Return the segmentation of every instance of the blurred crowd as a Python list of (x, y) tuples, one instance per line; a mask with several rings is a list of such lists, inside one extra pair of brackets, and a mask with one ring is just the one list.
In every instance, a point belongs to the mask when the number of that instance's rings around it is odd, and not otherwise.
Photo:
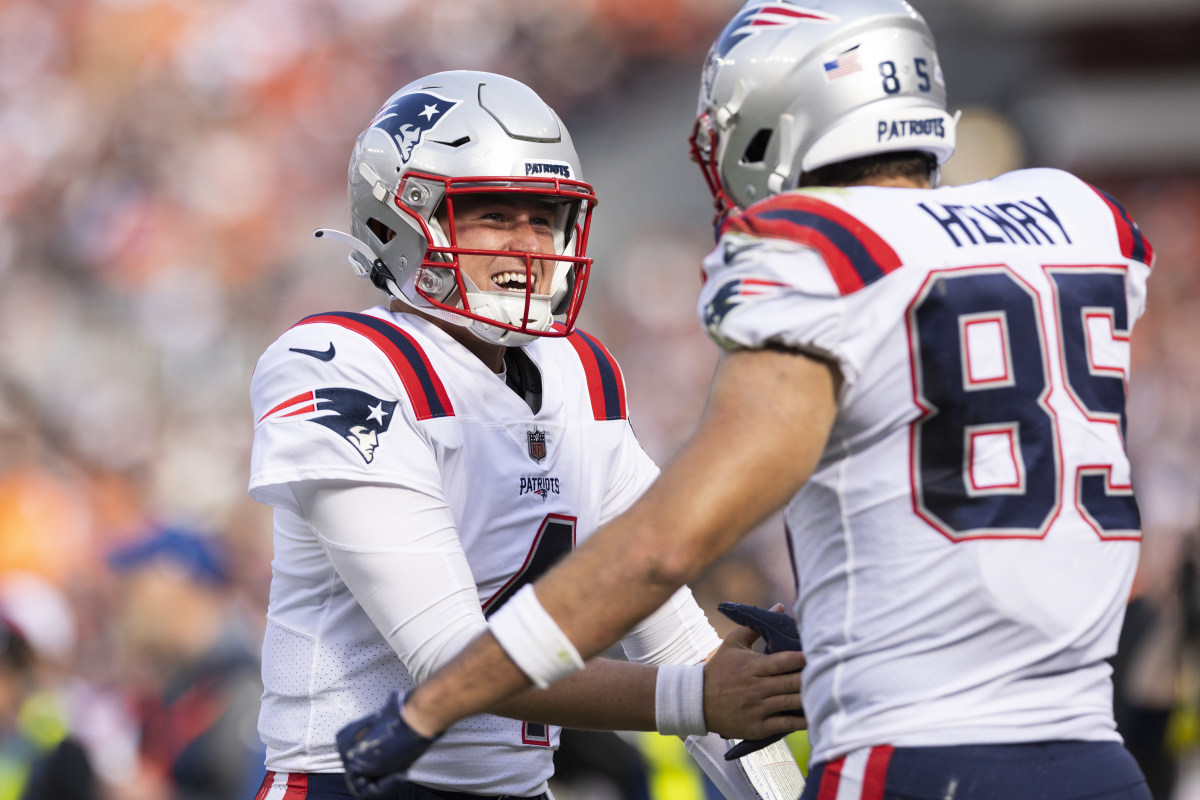
[[(698, 418), (716, 354), (693, 320), (698, 264), (711, 243), (705, 190), (697, 170), (677, 193), (686, 215), (661, 198), (649, 209), (615, 164), (658, 142), (627, 137), (624, 156), (590, 157), (613, 149), (611, 130), (636, 130), (671, 93), (682, 114), (667, 123), (672, 170), (688, 170), (684, 141), (703, 52), (739, 0), (454, 0), (0, 0), (0, 624), (0, 800), (15, 800), (30, 785), (53, 797), (159, 800), (252, 797), (242, 789), (260, 764), (254, 730), (256, 658), (270, 572), (270, 513), (245, 496), (250, 430), (248, 381), (259, 353), (286, 326), (317, 310), (368, 308), (383, 297), (353, 275), (341, 249), (311, 239), (313, 228), (346, 226), (345, 168), (353, 138), (388, 94), (414, 77), (450, 67), (500, 71), (531, 84), (565, 117), (598, 195), (596, 275), (580, 324), (603, 339), (625, 368), (634, 423), (652, 456), (667, 460)], [(1162, 712), (1150, 735), (1172, 771), (1200, 742), (1200, 679), (1184, 564), (1196, 557), (1200, 494), (1200, 169), (1138, 176), (1115, 167), (1084, 176), (1121, 198), (1159, 252), (1148, 312), (1136, 330), (1128, 435), (1147, 538), (1136, 593), (1153, 612), (1137, 623), (1158, 634), (1160, 678), (1131, 704)], [(779, 527), (772, 522), (735, 557), (763, 575), (748, 601), (789, 600), (792, 592)], [(963, 159), (946, 170), (951, 183), (983, 177), (997, 159), (966, 160), (981, 147), (1008, 167), (1021, 166), (1022, 149), (989, 136), (983, 112), (966, 117)], [(1200, 797), (1194, 779), (1175, 788), (1176, 799)], [(53, 794), (52, 778), (79, 782), (64, 794)]]

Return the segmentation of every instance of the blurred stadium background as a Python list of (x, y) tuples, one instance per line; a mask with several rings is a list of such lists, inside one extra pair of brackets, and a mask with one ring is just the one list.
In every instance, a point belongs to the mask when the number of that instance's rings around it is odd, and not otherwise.
[[(503, 72), (531, 84), (564, 116), (600, 202), (592, 239), (597, 265), (580, 325), (603, 338), (625, 369), (634, 424), (652, 457), (667, 460), (700, 415), (715, 353), (693, 320), (699, 261), (711, 245), (709, 195), (686, 153), (700, 65), (708, 45), (738, 4), (731, 0), (452, 0), (0, 0), (0, 583), (32, 573), (67, 600), (72, 634), (47, 681), (84, 687), (110, 714), (100, 721), (71, 718), (83, 737), (110, 743), (96, 758), (104, 780), (128, 787), (143, 770), (129, 697), (152, 672), (119, 623), (125, 589), (106, 557), (119, 544), (165, 526), (198, 531), (229, 552), (233, 578), (220, 599), (253, 630), (265, 609), (270, 557), (270, 514), (245, 496), (250, 431), (248, 377), (260, 352), (285, 327), (316, 310), (368, 308), (383, 297), (352, 273), (342, 248), (312, 239), (314, 227), (346, 227), (345, 167), (354, 137), (391, 91), (422, 74), (457, 67)], [(1136, 330), (1128, 438), (1145, 526), (1144, 557), (1135, 592), (1171, 619), (1187, 618), (1155, 689), (1169, 712), (1163, 758), (1182, 765), (1196, 760), (1200, 691), (1195, 622), (1179, 587), (1184, 565), (1196, 557), (1200, 501), (1200, 0), (916, 0), (936, 33), (953, 108), (963, 108), (959, 152), (944, 171), (944, 182), (963, 183), (1027, 164), (1067, 168), (1120, 198), (1159, 252), (1146, 316)], [(768, 525), (736, 555), (764, 577), (736, 584), (713, 575), (714, 592), (743, 584), (750, 601), (791, 597), (778, 525)], [(160, 780), (112, 796), (158, 798), (179, 796)], [(1200, 797), (1194, 766), (1172, 791), (1176, 799)]]

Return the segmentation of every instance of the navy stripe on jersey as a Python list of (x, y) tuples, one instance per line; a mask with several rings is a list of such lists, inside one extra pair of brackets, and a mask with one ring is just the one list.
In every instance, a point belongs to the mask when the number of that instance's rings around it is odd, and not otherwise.
[(722, 234), (734, 232), (760, 237), (788, 239), (816, 250), (821, 256), (840, 293), (847, 296), (902, 266), (900, 258), (886, 241), (861, 221), (838, 206), (801, 193), (784, 193), (761, 201), (743, 213), (727, 219), (722, 227)]
[(623, 379), (616, 361), (598, 340), (581, 330), (577, 330), (567, 337), (579, 356), (586, 376), (594, 417), (598, 421), (624, 419), (627, 415), (626, 401)]
[(815, 213), (791, 209), (778, 209), (764, 212), (758, 215), (761, 219), (785, 221), (800, 226), (812, 229), (829, 239), (843, 254), (858, 276), (863, 285), (867, 285), (884, 276), (886, 272), (882, 265), (872, 256), (863, 243), (855, 234), (839, 223)]
[(1119, 201), (1109, 194), (1094, 186), (1092, 188), (1108, 203), (1118, 226), (1118, 235), (1121, 242), (1123, 254), (1127, 257), (1145, 264), (1150, 265), (1153, 259), (1153, 249), (1140, 231), (1139, 227)]
[[(407, 333), (394, 325), (369, 315), (346, 312), (330, 312), (307, 317), (296, 324), (327, 323), (336, 324), (359, 333), (370, 339), (388, 355), (408, 392), (418, 419), (453, 416), (454, 412), (449, 397), (419, 344)], [(385, 344), (391, 344), (391, 353)]]
[(621, 387), (622, 380), (617, 376), (615, 364), (611, 357), (598, 341), (581, 330), (577, 330), (574, 335), (586, 343), (594, 358), (601, 385), (601, 393), (604, 401), (605, 419), (610, 420), (620, 419), (625, 417)]
[[(584, 370), (594, 417), (598, 421), (608, 421), (627, 418), (626, 398), (623, 378), (619, 366), (614, 358), (598, 340), (581, 330), (577, 329), (567, 337), (579, 357)], [(555, 323), (554, 330), (566, 330), (562, 324)]]

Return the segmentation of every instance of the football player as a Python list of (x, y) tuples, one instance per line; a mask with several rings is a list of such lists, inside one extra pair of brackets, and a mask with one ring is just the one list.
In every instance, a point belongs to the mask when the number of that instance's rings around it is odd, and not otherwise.
[[(1149, 798), (1144, 780), (1114, 727), (1109, 666), (1138, 557), (1141, 530), (1123, 438), (1132, 327), (1143, 311), (1154, 250), (1117, 201), (1069, 173), (1048, 169), (1021, 170), (962, 187), (935, 188), (937, 169), (953, 152), (955, 119), (946, 112), (944, 77), (926, 21), (902, 0), (751, 1), (716, 39), (705, 66), (692, 145), (717, 203), (720, 240), (706, 262), (698, 316), (723, 351), (704, 418), (682, 452), (642, 498), (490, 621), (490, 631), (404, 702), (402, 740), (387, 756), (399, 769), (448, 723), (528, 682), (571, 671), (566, 644), (584, 657), (600, 650), (776, 508), (784, 507), (799, 591), (794, 610), (805, 647), (804, 696), (814, 760), (803, 798)], [(529, 641), (511, 635), (519, 613), (546, 616)], [(529, 658), (535, 647), (550, 663)]]
[[(569, 134), (556, 114), (527, 86), (499, 75), (461, 71), (430, 75), (393, 94), (358, 139), (348, 168), (352, 234), (321, 230), (318, 235), (351, 246), (351, 264), (390, 296), (390, 303), (359, 313), (329, 312), (304, 318), (269, 347), (256, 366), (251, 388), (255, 426), (249, 491), (274, 509), (274, 562), (263, 657), (264, 696), (259, 724), (268, 770), (257, 800), (351, 797), (335, 742), (337, 730), (419, 683), (487, 627), (485, 620), (591, 532), (629, 506), (658, 473), (631, 433), (621, 368), (599, 341), (574, 327), (592, 266), (586, 247), (596, 195), (583, 178)], [(561, 726), (658, 731), (680, 735), (730, 798), (795, 797), (803, 778), (784, 745), (732, 765), (723, 758), (733, 738), (798, 730), (800, 653), (756, 654), (753, 631), (741, 627), (722, 644), (687, 589), (680, 589), (623, 641), (630, 661), (595, 660), (577, 676), (546, 691), (531, 691), (454, 725), (410, 775), (415, 798), (545, 797)]]

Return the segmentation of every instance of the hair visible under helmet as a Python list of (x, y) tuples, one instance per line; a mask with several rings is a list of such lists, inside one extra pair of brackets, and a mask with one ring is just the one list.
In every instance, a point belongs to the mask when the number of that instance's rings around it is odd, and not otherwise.
[[(562, 336), (574, 329), (592, 262), (585, 254), (591, 214), (596, 202), (593, 188), (581, 180), (579, 161), (568, 132), (556, 113), (525, 84), (500, 75), (471, 70), (436, 73), (406, 86), (391, 96), (356, 141), (348, 172), (352, 236), (324, 229), (316, 232), (352, 245), (350, 258), (359, 274), (368, 277), (380, 288), (415, 309), (468, 328), (481, 339), (503, 345), (525, 345), (538, 336)], [(507, 251), (495, 255), (525, 259), (525, 291), (484, 291), (461, 270), (454, 215), (454, 199), (477, 194), (532, 196), (554, 203), (554, 254)], [(553, 262), (552, 277), (544, 294), (534, 294), (532, 261)], [(494, 254), (489, 251), (468, 250), (471, 254)]]
[(929, 154), (939, 167), (954, 153), (956, 120), (947, 113), (945, 84), (931, 32), (923, 18), (903, 0), (773, 0), (750, 0), (733, 18), (711, 47), (703, 70), (697, 118), (691, 141), (693, 158), (700, 163), (720, 215), (796, 186), (801, 174), (837, 162), (888, 152), (915, 151)]

